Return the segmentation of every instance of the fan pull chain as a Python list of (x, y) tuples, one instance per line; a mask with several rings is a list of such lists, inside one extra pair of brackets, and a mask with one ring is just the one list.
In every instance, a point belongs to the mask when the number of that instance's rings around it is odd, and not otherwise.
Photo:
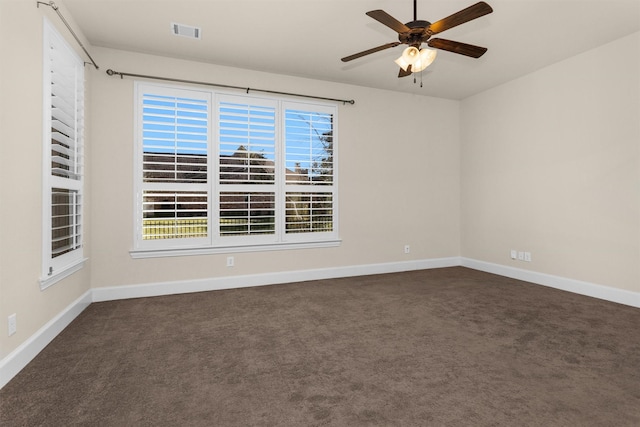
[[(423, 73), (421, 70), (420, 75), (420, 86), (422, 89), (423, 85)], [(418, 83), (417, 82), (415, 75), (415, 72), (414, 74), (414, 84)]]

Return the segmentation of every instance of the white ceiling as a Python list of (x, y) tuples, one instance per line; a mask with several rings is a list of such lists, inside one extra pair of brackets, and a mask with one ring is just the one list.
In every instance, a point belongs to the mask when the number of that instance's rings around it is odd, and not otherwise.
[[(640, 0), (486, 0), (494, 9), (493, 13), (441, 33), (440, 37), (485, 47), (489, 50), (482, 58), (474, 59), (444, 51), (439, 52), (437, 59), (422, 75), (423, 87), (413, 81), (413, 76), (398, 79), (398, 68), (392, 61), (401, 54), (403, 46), (392, 48), (346, 63), (339, 61), (342, 57), (397, 40), (397, 33), (364, 14), (368, 11), (380, 8), (402, 22), (413, 21), (413, 0), (64, 0), (64, 4), (92, 45), (179, 58), (269, 72), (452, 99), (462, 99), (551, 64), (640, 30)], [(473, 4), (477, 0), (417, 0), (417, 18), (434, 22)], [(174, 36), (170, 31), (171, 22), (190, 25), (202, 28), (202, 40), (195, 40)], [(105, 71), (110, 64), (99, 64)], [(117, 70), (133, 73), (137, 70)]]

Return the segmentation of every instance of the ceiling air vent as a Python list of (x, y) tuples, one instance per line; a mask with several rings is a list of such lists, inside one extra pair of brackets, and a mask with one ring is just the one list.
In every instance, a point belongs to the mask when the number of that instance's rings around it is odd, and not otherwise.
[(176, 23), (172, 23), (171, 26), (173, 34), (190, 38), (195, 39), (201, 39), (201, 29), (196, 27)]

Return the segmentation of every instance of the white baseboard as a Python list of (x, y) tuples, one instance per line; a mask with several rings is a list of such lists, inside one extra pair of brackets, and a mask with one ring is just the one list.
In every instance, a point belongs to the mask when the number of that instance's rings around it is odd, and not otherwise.
[(499, 275), (618, 303), (640, 308), (640, 293), (590, 283), (461, 257), (444, 258), (377, 264), (361, 265), (320, 269), (292, 271), (253, 275), (223, 277), (186, 281), (180, 281), (96, 288), (89, 290), (50, 321), (6, 357), (0, 361), (0, 390), (85, 309), (93, 302), (217, 290), (296, 282), (389, 273), (447, 267), (462, 266)]
[(480, 261), (462, 257), (460, 265), (473, 269), (537, 284), (608, 301), (640, 308), (640, 293), (596, 284), (528, 270), (520, 269), (508, 266)]
[(186, 281), (179, 281), (108, 287), (93, 288), (93, 302), (135, 298), (208, 291), (246, 287), (248, 287), (326, 279), (398, 272), (456, 266), (460, 265), (460, 257), (443, 258), (378, 264), (361, 265), (321, 269), (290, 271), (252, 275), (220, 277)]
[(0, 389), (5, 386), (8, 382), (30, 362), (63, 330), (83, 311), (92, 303), (92, 291), (88, 290), (79, 298), (68, 306), (8, 355), (4, 359), (0, 360)]

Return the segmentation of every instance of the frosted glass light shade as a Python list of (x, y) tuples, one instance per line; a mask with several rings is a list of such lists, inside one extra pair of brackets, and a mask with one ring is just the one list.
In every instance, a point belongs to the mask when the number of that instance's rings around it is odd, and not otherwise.
[(419, 56), (419, 50), (412, 46), (408, 46), (403, 52), (401, 57), (395, 60), (395, 63), (401, 67), (405, 72), (409, 65), (413, 65)]
[(402, 56), (395, 60), (395, 63), (403, 69), (403, 71), (407, 71), (409, 65), (411, 65), (411, 72), (419, 72), (423, 70), (435, 60), (437, 54), (437, 50), (429, 49), (422, 49), (418, 50), (416, 47), (410, 46), (404, 50)]
[(420, 50), (418, 57), (412, 65), (412, 72), (419, 72), (423, 70), (431, 64), (435, 59), (437, 54), (437, 50), (429, 49), (424, 48)]

